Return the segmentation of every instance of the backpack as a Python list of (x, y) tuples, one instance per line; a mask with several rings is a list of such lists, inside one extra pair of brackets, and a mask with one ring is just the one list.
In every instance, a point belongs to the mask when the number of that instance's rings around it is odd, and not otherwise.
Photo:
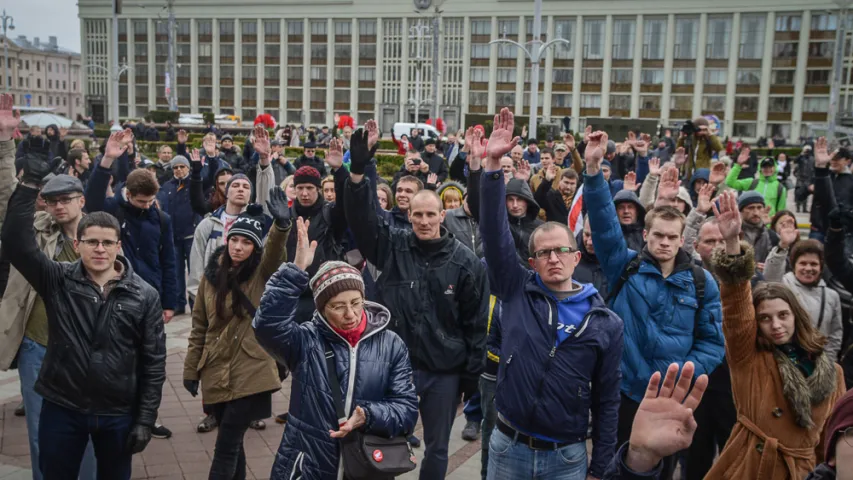
[[(695, 264), (691, 263), (691, 271), (696, 291), (697, 303), (697, 308), (694, 319), (694, 339), (697, 335), (698, 327), (704, 302), (706, 279), (703, 268)], [(621, 275), (606, 298), (605, 303), (609, 304), (614, 300), (630, 277), (634, 274), (638, 272), (641, 261), (640, 255), (638, 254), (628, 262)]]
[[(777, 181), (777, 192), (776, 201), (778, 201), (778, 199), (782, 198), (783, 194), (783, 189), (782, 182)], [(754, 178), (748, 190), (754, 190), (758, 184), (759, 183), (759, 179), (758, 178)]]
[[(158, 208), (156, 208), (158, 215), (160, 226), (160, 232), (159, 251), (163, 251), (163, 246), (166, 241), (166, 233), (168, 229), (166, 218), (162, 211)], [(114, 216), (116, 217), (122, 230), (124, 229), (125, 215), (124, 208), (119, 205)]]

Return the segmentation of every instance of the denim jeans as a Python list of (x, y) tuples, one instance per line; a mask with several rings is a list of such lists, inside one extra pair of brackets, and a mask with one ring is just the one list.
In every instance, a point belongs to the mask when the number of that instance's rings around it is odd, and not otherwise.
[(585, 480), (587, 473), (587, 453), (585, 441), (571, 444), (555, 450), (533, 450), (523, 443), (518, 442), (495, 428), (489, 442), (489, 462), (487, 480), (513, 480), (525, 478), (535, 478), (541, 480)]
[[(22, 395), (26, 413), (26, 420), (30, 451), (33, 480), (42, 480), (43, 476), (39, 466), (39, 426), (43, 400), (41, 396), (33, 390), (40, 371), (47, 347), (41, 345), (25, 336), (18, 353), (18, 366)], [(91, 441), (87, 445), (80, 469), (79, 480), (96, 480), (96, 467), (94, 451)]]
[(472, 422), (481, 423), (483, 419), (483, 412), (481, 406), (481, 395), (479, 391), (475, 392), (464, 405), (463, 412), (467, 422)]
[(419, 409), (424, 429), (424, 438), (425, 450), (419, 473), (419, 480), (445, 479), (448, 463), (448, 448), (452, 426), (455, 419), (457, 408), (460, 402), (459, 381), (460, 376), (456, 374), (437, 373), (420, 370), (414, 370), (413, 375), (414, 382), (419, 399)]
[(131, 476), (131, 454), (127, 447), (127, 442), (133, 422), (131, 415), (117, 415), (113, 416), (86, 414), (74, 411), (45, 400), (42, 408), (39, 429), (40, 467), (44, 478), (51, 480), (72, 480), (77, 478), (87, 443), (92, 440), (97, 461), (97, 480), (129, 480)]
[(487, 476), (489, 454), (489, 446), (491, 435), (496, 423), (497, 413), (494, 401), (496, 389), (496, 381), (487, 379), (480, 377), (480, 390), (483, 420), (482, 428), (481, 457), (481, 476), (482, 480), (486, 480)]
[(176, 306), (176, 310), (180, 311), (186, 309), (187, 303), (187, 298), (186, 275), (189, 270), (189, 265), (193, 240), (193, 238), (186, 239), (175, 239), (175, 253), (177, 269), (177, 274), (178, 300)]

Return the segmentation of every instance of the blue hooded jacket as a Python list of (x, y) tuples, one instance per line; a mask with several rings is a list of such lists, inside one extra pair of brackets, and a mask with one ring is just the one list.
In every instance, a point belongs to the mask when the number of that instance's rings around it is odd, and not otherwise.
[(167, 212), (172, 220), (173, 228), (173, 234), (176, 241), (193, 237), (195, 229), (201, 220), (201, 216), (197, 214), (193, 211), (190, 199), (190, 175), (182, 179), (173, 178), (163, 184), (157, 196), (160, 207), (163, 211)]
[[(663, 276), (657, 263), (648, 253), (644, 253), (637, 273), (629, 277), (610, 306), (624, 321), (624, 352), (621, 365), (623, 378), (622, 392), (637, 403), (641, 401), (651, 376), (656, 371), (665, 372), (670, 364), (691, 361), (696, 365), (696, 375), (709, 374), (721, 363), (725, 353), (721, 324), (722, 314), (719, 287), (709, 272), (705, 271), (705, 294), (697, 326), (696, 317), (698, 305), (690, 258), (683, 250), (679, 249), (674, 270), (667, 278)], [(584, 194), (595, 252), (610, 285), (615, 285), (629, 262), (640, 253), (627, 247), (606, 182), (600, 172), (593, 176), (585, 175)]]
[(363, 429), (366, 433), (387, 437), (410, 434), (414, 429), (418, 416), (418, 405), (407, 348), (400, 337), (387, 328), (391, 319), (389, 311), (378, 303), (366, 302), (364, 309), (367, 316), (367, 327), (354, 348), (330, 327), (326, 320), (316, 310), (312, 320), (300, 325), (295, 319), (299, 298), (308, 287), (308, 274), (291, 263), (286, 263), (268, 281), (253, 323), (255, 334), (259, 343), (277, 362), (287, 366), (293, 372), (288, 421), (272, 470), (271, 479), (335, 480), (339, 473), (340, 441), (329, 437), (329, 430), (338, 430), (338, 420), (329, 382), (325, 350), (328, 343), (334, 353), (337, 373), (342, 389), (341, 395), (348, 417), (357, 405), (365, 411), (366, 423)]
[[(565, 303), (556, 301), (552, 293), (543, 288), (537, 274), (519, 264), (515, 246), (507, 220), (505, 185), (501, 171), (482, 173), (480, 200), (480, 227), (491, 290), (502, 302), (501, 329), (502, 339), (496, 389), (496, 410), (509, 422), (522, 432), (562, 442), (585, 442), (592, 412), (592, 432), (593, 450), (588, 474), (600, 478), (615, 452), (621, 376), (619, 365), (622, 357), (623, 339), (622, 321), (605, 306), (603, 299), (588, 285), (577, 299), (590, 305), (580, 308), (570, 300)], [(560, 323), (569, 324), (563, 316), (564, 312), (576, 320), (578, 315), (584, 313), (571, 336), (558, 343), (558, 327)]]

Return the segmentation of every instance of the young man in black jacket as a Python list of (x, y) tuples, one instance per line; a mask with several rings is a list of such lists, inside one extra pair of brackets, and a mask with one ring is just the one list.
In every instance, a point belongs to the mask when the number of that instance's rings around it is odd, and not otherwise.
[(35, 389), (43, 398), (39, 434), (40, 466), (44, 478), (76, 478), (90, 436), (97, 454), (98, 470), (115, 479), (131, 479), (131, 456), (144, 450), (152, 435), (165, 379), (166, 351), (162, 309), (157, 291), (134, 273), (128, 261), (121, 256), (120, 226), (115, 218), (103, 212), (89, 214), (80, 220), (74, 245), (81, 258), (72, 263), (54, 261), (42, 252), (36, 242), (33, 222), (36, 198), (44, 178), (52, 169), (46, 158), (29, 155), (24, 166), (24, 175), (9, 203), (9, 210), (2, 232), (3, 247), (12, 264), (34, 288), (45, 304), (50, 342)]
[(383, 271), (378, 281), (379, 301), (389, 309), (394, 320), (394, 331), (400, 335), (409, 349), (424, 427), (425, 453), (420, 472), (421, 480), (444, 479), (447, 470), (449, 437), (461, 395), (465, 400), (476, 392), (484, 364), (489, 292), (485, 269), (473, 252), (458, 241), (441, 225), (444, 215), (439, 197), (431, 190), (420, 190), (412, 199), (408, 213), (413, 230), (392, 228), (375, 214), (376, 196), (364, 174), (378, 143), (378, 130), (352, 133), (350, 175), (346, 183), (343, 199), (347, 222), (364, 257)]

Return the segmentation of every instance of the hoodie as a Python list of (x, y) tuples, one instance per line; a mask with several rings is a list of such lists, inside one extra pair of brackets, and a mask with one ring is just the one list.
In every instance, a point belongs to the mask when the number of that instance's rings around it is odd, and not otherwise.
[[(559, 292), (562, 294), (557, 296), (545, 286), (538, 274), (536, 274), (536, 283), (556, 302), (557, 308), (557, 334), (555, 343), (555, 347), (560, 345), (564, 341), (573, 336), (591, 307), (591, 298), (599, 293), (592, 284), (574, 284), (577, 288), (571, 292)], [(562, 300), (558, 297), (566, 295)]]
[(624, 237), (629, 249), (637, 251), (642, 251), (645, 241), (643, 237), (644, 223), (644, 219), (646, 214), (646, 210), (635, 193), (627, 190), (623, 190), (614, 195), (613, 202), (617, 208), (620, 203), (627, 202), (633, 203), (637, 208), (637, 218), (635, 222), (629, 225), (620, 224)]
[(697, 206), (698, 200), (698, 194), (695, 188), (695, 183), (697, 179), (701, 179), (705, 181), (705, 182), (709, 182), (710, 176), (710, 169), (706, 168), (701, 168), (694, 170), (693, 175), (689, 183), (689, 189), (688, 189), (692, 204), (693, 207)]
[(576, 236), (576, 241), (581, 254), (581, 259), (575, 269), (573, 275), (573, 279), (580, 283), (587, 283), (592, 284), (601, 295), (606, 298), (609, 294), (609, 287), (607, 279), (599, 262), (594, 253), (588, 252), (583, 242), (583, 232), (581, 229)]
[(532, 192), (527, 182), (517, 179), (512, 179), (506, 185), (506, 197), (513, 196), (517, 196), (523, 199), (527, 202), (528, 206), (525, 216), (521, 217), (513, 217), (507, 211), (509, 221), (510, 229), (520, 260), (525, 265), (527, 265), (526, 259), (530, 257), (529, 252), (529, 242), (530, 236), (535, 229), (543, 223), (538, 217), (540, 207), (533, 197)]

